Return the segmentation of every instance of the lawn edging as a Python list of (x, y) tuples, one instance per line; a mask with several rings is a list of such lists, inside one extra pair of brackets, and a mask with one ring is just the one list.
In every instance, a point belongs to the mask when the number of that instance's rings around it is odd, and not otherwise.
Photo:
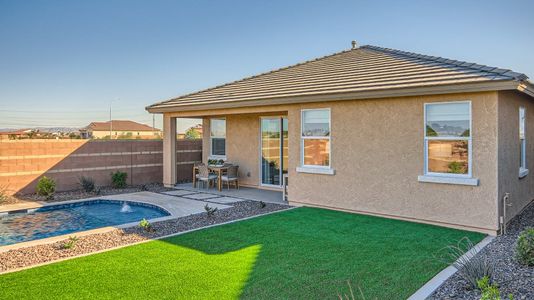
[[(432, 295), (445, 281), (455, 274), (458, 270), (452, 264), (441, 271), (409, 297), (408, 300), (415, 300), (426, 299)], [(467, 257), (471, 257), (479, 252), (491, 242), (496, 238), (493, 236), (486, 236), (486, 237), (463, 255), (457, 261), (464, 259)]]
[(132, 243), (109, 248), (92, 252), (63, 258), (55, 260), (24, 267), (6, 270), (7, 271), (0, 271), (0, 276), (5, 274), (12, 273), (51, 264), (69, 260), (82, 257), (93, 255), (110, 251), (154, 241), (176, 236), (193, 232), (210, 228), (222, 225), (234, 223), (247, 220), (282, 212), (292, 210), (299, 207), (288, 207), (288, 208), (255, 215), (247, 217), (224, 222), (219, 223), (196, 228), (161, 236)]

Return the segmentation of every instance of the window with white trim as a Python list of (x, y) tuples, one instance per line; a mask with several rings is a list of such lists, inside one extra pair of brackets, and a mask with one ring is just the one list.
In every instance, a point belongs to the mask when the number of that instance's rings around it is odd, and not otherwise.
[(330, 116), (330, 109), (306, 109), (301, 111), (301, 166), (305, 167), (324, 168), (330, 168)]
[(520, 151), (519, 174), (520, 177), (525, 177), (528, 173), (528, 171), (526, 161), (526, 111), (524, 107), (520, 107), (519, 110), (519, 129)]
[(211, 149), (210, 156), (215, 157), (226, 157), (226, 119), (222, 118), (215, 118), (210, 120), (210, 139)]
[(461, 177), (471, 177), (472, 164), (471, 163), (471, 103), (468, 101), (460, 102), (434, 103), (425, 103), (425, 175)]

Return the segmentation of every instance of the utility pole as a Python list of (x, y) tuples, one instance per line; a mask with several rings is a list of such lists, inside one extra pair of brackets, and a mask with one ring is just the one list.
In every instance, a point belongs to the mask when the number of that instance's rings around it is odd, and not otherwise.
[[(109, 114), (110, 132), (109, 136), (111, 141), (112, 138), (112, 128), (113, 130), (112, 123), (112, 104), (114, 100), (113, 99), (110, 103)], [(117, 101), (120, 99), (118, 98), (115, 100)]]
[(114, 101), (111, 101), (110, 104), (109, 113), (110, 129), (109, 136), (111, 141), (112, 137), (112, 102)]
[(154, 124), (152, 124), (153, 126), (152, 125), (154, 132), (156, 131), (155, 126), (155, 114), (152, 114), (153, 118), (152, 122), (153, 121), (152, 123)]

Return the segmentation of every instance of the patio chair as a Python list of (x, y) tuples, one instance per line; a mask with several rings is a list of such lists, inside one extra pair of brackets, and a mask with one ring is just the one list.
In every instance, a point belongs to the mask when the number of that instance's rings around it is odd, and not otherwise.
[[(208, 186), (208, 189), (211, 185), (211, 182), (213, 182), (217, 179), (217, 175), (213, 174), (210, 173), (209, 169), (206, 165), (202, 164), (204, 165), (198, 165), (198, 169), (199, 173), (197, 175), (197, 180), (203, 183), (206, 182)], [(198, 187), (200, 188), (200, 184)]]
[(224, 186), (224, 182), (225, 182), (227, 183), (228, 191), (230, 187), (230, 182), (234, 182), (235, 184), (236, 189), (239, 189), (238, 176), (238, 166), (234, 165), (230, 165), (232, 166), (229, 166), (227, 171), (226, 174), (221, 176), (221, 180)]
[(194, 187), (196, 187), (196, 182), (200, 176), (198, 172), (198, 167), (203, 166), (205, 166), (206, 165), (202, 162), (195, 162), (193, 165), (193, 172), (196, 180), (195, 181)]

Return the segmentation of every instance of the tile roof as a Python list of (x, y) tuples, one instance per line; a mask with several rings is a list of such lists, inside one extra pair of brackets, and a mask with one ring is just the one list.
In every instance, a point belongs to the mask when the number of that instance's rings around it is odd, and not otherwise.
[[(159, 131), (159, 129), (143, 124), (128, 120), (112, 120), (112, 130), (115, 131)], [(110, 131), (110, 121), (105, 122), (93, 122), (86, 126), (85, 129), (95, 131)]]
[(186, 95), (151, 105), (147, 109), (154, 109), (177, 108), (195, 105), (249, 101), (301, 96), (323, 95), (353, 92), (365, 92), (407, 88), (499, 81), (525, 81), (529, 78), (523, 74), (504, 69), (438, 57), (424, 55), (392, 49), (367, 45), (357, 48), (348, 50), (254, 76)]

